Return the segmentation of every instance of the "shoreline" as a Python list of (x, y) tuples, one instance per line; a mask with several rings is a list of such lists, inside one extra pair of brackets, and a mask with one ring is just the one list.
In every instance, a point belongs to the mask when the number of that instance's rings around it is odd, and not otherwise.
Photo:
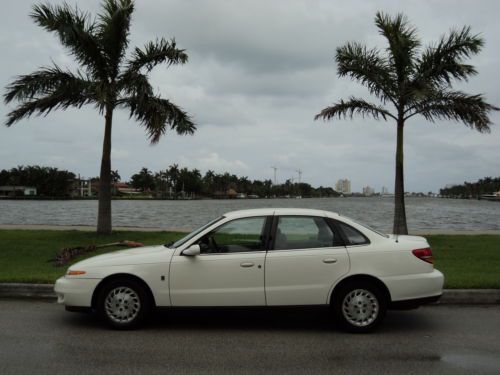
[[(34, 224), (0, 224), (0, 230), (52, 230), (57, 231), (70, 230), (91, 232), (96, 230), (96, 226), (80, 225), (56, 225)], [(455, 230), (449, 229), (445, 230), (435, 229), (429, 229), (423, 230), (410, 231), (410, 235), (500, 235), (500, 230)], [(123, 226), (114, 226), (113, 231), (127, 231), (150, 232), (189, 232), (195, 228), (173, 228), (151, 227)]]

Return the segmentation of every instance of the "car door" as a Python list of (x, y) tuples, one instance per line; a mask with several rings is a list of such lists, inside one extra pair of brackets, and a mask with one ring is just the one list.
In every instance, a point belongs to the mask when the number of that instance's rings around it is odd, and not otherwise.
[(326, 221), (324, 217), (306, 216), (276, 216), (274, 220), (273, 229), (274, 244), (267, 254), (265, 264), (265, 285), (267, 305), (314, 305), (328, 303), (329, 294), (333, 283), (349, 271), (349, 259), (346, 249), (340, 236), (334, 226)]
[(265, 306), (264, 277), (264, 271), (266, 233), (270, 225), (266, 216), (258, 216), (235, 219), (224, 223), (204, 236), (196, 243), (200, 245), (201, 254), (194, 256), (187, 256), (179, 254), (173, 256), (170, 271), (170, 293), (172, 306)]

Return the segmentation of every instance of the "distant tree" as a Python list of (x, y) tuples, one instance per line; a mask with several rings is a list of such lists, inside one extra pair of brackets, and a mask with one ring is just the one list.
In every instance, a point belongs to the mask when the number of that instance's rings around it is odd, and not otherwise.
[(490, 177), (486, 177), (475, 182), (465, 182), (462, 184), (440, 189), (440, 194), (445, 197), (468, 199), (469, 198), (474, 198), (478, 199), (484, 194), (491, 194), (500, 191), (500, 177), (494, 178)]
[(202, 190), (202, 180), (200, 171), (194, 168), (191, 172), (188, 168), (183, 168), (179, 171), (178, 186), (178, 191), (182, 191), (185, 194), (199, 194)]
[(116, 183), (120, 181), (121, 179), (121, 177), (118, 171), (119, 170), (111, 170), (111, 179), (112, 183)]
[(166, 170), (164, 171), (160, 171), (154, 174), (154, 183), (157, 196), (158, 197), (166, 198), (166, 192), (168, 188), (168, 174)]
[(167, 171), (167, 177), (169, 181), (170, 185), (173, 189), (175, 194), (176, 190), (181, 190), (182, 188), (177, 189), (177, 187), (179, 180), (179, 169), (177, 164), (170, 165)]
[(60, 170), (53, 167), (31, 166), (20, 166), (7, 170), (2, 170), (0, 173), (0, 185), (23, 186), (32, 186), (37, 188), (37, 195), (48, 197), (65, 197), (69, 196), (73, 181), (75, 178), (75, 174), (66, 170)]
[(43, 68), (31, 74), (19, 77), (7, 87), (7, 91), (4, 97), (7, 104), (15, 100), (20, 102), (19, 106), (8, 114), (6, 125), (10, 126), (17, 122), (34, 114), (46, 114), (55, 109), (79, 108), (86, 104), (93, 104), (105, 118), (103, 149), (100, 173), (97, 233), (108, 234), (112, 231), (111, 215), (111, 135), (114, 110), (118, 108), (127, 108), (131, 116), (144, 126), (151, 142), (156, 144), (169, 128), (180, 134), (193, 134), (196, 128), (187, 113), (168, 100), (162, 98), (155, 93), (148, 79), (148, 73), (157, 65), (166, 62), (167, 66), (187, 63), (188, 57), (184, 50), (178, 49), (174, 40), (168, 41), (162, 38), (146, 44), (143, 49), (135, 48), (129, 59), (125, 58), (129, 40), (129, 30), (135, 3), (131, 0), (104, 0), (101, 11), (96, 18), (67, 5), (55, 6), (49, 4), (34, 5), (31, 16), (37, 25), (58, 35), (61, 43), (77, 61), (80, 67), (76, 72), (62, 69), (56, 65)]
[(336, 117), (340, 119), (357, 115), (394, 120), (397, 126), (396, 166), (395, 171), (395, 207), (393, 232), (397, 234), (408, 234), (404, 197), (403, 146), (403, 133), (405, 122), (413, 116), (420, 115), (429, 121), (442, 120), (453, 120), (464, 124), (481, 132), (489, 132), (491, 123), (489, 113), (498, 108), (486, 102), (482, 95), (472, 95), (452, 89), (452, 82), (466, 80), (477, 73), (472, 65), (465, 64), (463, 60), (477, 54), (485, 42), (477, 35), (472, 35), (469, 27), (451, 31), (440, 39), (438, 43), (421, 50), (421, 43), (417, 36), (416, 29), (410, 25), (406, 17), (399, 13), (394, 17), (378, 12), (375, 18), (375, 23), (380, 32), (387, 40), (388, 46), (384, 54), (377, 48), (369, 49), (360, 43), (350, 42), (336, 50), (337, 73), (339, 77), (350, 77), (367, 87), (370, 93), (380, 100), (381, 104), (371, 103), (362, 98), (350, 97), (322, 110), (315, 118), (328, 120)]
[(155, 189), (155, 180), (154, 176), (152, 172), (148, 170), (148, 168), (143, 167), (139, 173), (132, 175), (130, 183), (133, 188), (138, 189), (142, 191), (151, 191)]

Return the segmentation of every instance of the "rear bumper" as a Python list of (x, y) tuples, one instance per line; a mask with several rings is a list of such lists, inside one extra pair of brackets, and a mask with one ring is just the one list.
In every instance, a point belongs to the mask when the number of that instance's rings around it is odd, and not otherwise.
[(395, 302), (415, 300), (423, 300), (435, 298), (439, 299), (443, 292), (444, 276), (439, 270), (433, 270), (432, 272), (420, 274), (384, 277), (381, 279), (388, 288), (391, 295), (391, 302)]

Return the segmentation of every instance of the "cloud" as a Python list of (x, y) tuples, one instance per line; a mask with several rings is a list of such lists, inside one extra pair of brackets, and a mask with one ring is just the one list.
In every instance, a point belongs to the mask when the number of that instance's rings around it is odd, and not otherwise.
[[(297, 168), (303, 171), (302, 180), (314, 185), (333, 186), (339, 178), (351, 178), (354, 191), (366, 185), (392, 188), (394, 179), (395, 127), (393, 123), (359, 118), (353, 120), (313, 121), (314, 115), (333, 102), (351, 95), (372, 99), (365, 88), (350, 80), (337, 78), (334, 59), (335, 48), (352, 39), (385, 49), (384, 41), (373, 24), (374, 13), (379, 9), (391, 13), (404, 12), (417, 27), (425, 44), (435, 41), (450, 28), (468, 24), (486, 39), (484, 50), (471, 61), (480, 73), (469, 82), (457, 87), (468, 92), (483, 93), (490, 102), (500, 106), (500, 95), (496, 75), (500, 61), (498, 23), (500, 2), (453, 0), (402, 3), (395, 0), (361, 2), (320, 0), (266, 1), (212, 1), (151, 0), (137, 2), (131, 32), (131, 46), (140, 45), (159, 36), (175, 37), (179, 46), (188, 50), (189, 62), (183, 66), (159, 67), (152, 72), (151, 81), (156, 91), (188, 111), (197, 123), (198, 130), (194, 136), (179, 136), (169, 131), (156, 147), (149, 144), (144, 129), (128, 117), (127, 111), (117, 111), (114, 116), (112, 166), (126, 179), (145, 165), (152, 170), (164, 169), (174, 163), (193, 168), (246, 175), (253, 179), (273, 178), (272, 166), (277, 166), (280, 181), (297, 176)], [(414, 118), (407, 124), (405, 135), (406, 188), (410, 191), (436, 191), (445, 184), (495, 175), (500, 171), (498, 124), (493, 126), (491, 134), (480, 134), (461, 125), (448, 122), (428, 123), (421, 118)], [(52, 113), (46, 117), (34, 117), (8, 128), (0, 126), (0, 168), (10, 168), (19, 164), (51, 164), (90, 177), (99, 173), (104, 121), (92, 106), (79, 110)], [(75, 68), (75, 62), (60, 45), (56, 37), (41, 30), (28, 17), (33, 0), (21, 0), (9, 4), (9, 11), (0, 14), (0, 84), (3, 88), (16, 75), (28, 73), (53, 61), (64, 67)], [(80, 8), (94, 12), (99, 10), (100, 0), (89, 0), (78, 4)], [(4, 119), (13, 106), (0, 104), (0, 116)], [(491, 118), (495, 124), (500, 123), (500, 113), (494, 113)]]

